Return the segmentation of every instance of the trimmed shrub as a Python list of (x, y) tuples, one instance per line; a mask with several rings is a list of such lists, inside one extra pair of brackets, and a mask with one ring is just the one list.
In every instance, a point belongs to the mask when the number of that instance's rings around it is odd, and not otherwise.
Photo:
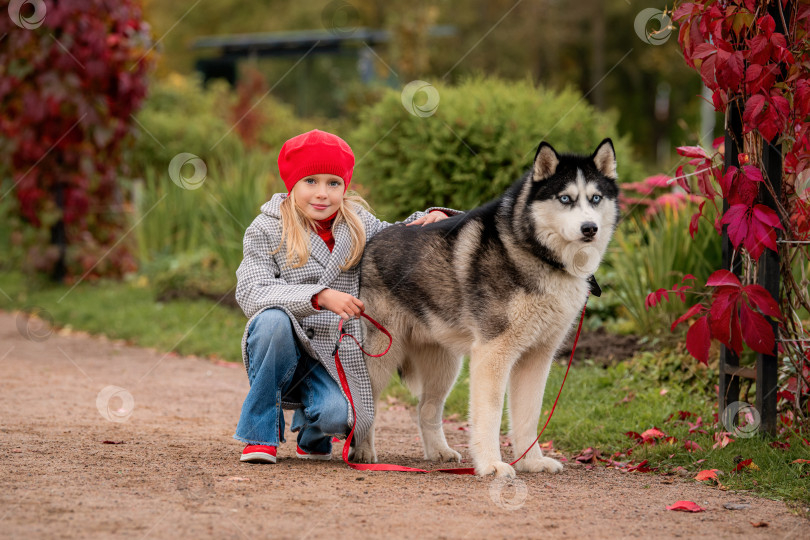
[(347, 137), (358, 159), (353, 182), (384, 219), (402, 218), (414, 210), (436, 205), (465, 209), (473, 208), (499, 195), (530, 167), (538, 144), (543, 140), (550, 142), (558, 152), (591, 153), (602, 139), (612, 137), (616, 149), (620, 179), (637, 181), (642, 179), (641, 168), (632, 158), (628, 137), (617, 134), (615, 113), (599, 113), (574, 90), (552, 91), (528, 82), (510, 82), (489, 78), (471, 78), (456, 86), (435, 85), (439, 102), (433, 114), (418, 109), (433, 108), (435, 101), (425, 92), (415, 93), (413, 104), (422, 116), (411, 114), (403, 105), (402, 92), (389, 90), (379, 102), (360, 113), (358, 126)]

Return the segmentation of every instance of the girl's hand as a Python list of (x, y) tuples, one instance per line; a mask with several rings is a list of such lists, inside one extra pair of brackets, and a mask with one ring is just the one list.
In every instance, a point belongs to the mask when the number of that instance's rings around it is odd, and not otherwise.
[(440, 211), (432, 211), (426, 215), (415, 220), (410, 223), (406, 224), (406, 226), (421, 225), (423, 226), (427, 224), (437, 222), (448, 218), (447, 215)]
[(331, 289), (325, 289), (316, 295), (319, 306), (335, 313), (347, 320), (354, 316), (358, 316), (364, 312), (364, 305), (362, 301), (347, 293)]

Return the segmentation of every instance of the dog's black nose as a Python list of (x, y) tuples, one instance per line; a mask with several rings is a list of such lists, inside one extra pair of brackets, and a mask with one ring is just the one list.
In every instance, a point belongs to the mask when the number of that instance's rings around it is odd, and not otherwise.
[(592, 222), (587, 222), (581, 225), (581, 230), (582, 234), (586, 237), (591, 238), (595, 236), (598, 230), (598, 226)]

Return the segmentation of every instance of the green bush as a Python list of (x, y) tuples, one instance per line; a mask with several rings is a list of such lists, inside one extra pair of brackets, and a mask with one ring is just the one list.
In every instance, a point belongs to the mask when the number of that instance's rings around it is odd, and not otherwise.
[(713, 397), (713, 384), (719, 377), (716, 358), (708, 366), (698, 362), (680, 345), (675, 351), (667, 348), (655, 351), (642, 351), (626, 362), (628, 370), (637, 381), (653, 381), (663, 385), (674, 385), (695, 395), (709, 399)]
[[(276, 155), (284, 141), (298, 134), (314, 128), (329, 129), (320, 119), (298, 119), (290, 106), (279, 102), (260, 85), (232, 91), (225, 81), (213, 80), (204, 88), (199, 76), (187, 77), (172, 73), (168, 78), (152, 81), (143, 107), (136, 116), (140, 130), (134, 147), (126, 157), (134, 176), (141, 176), (149, 166), (166, 169), (172, 158), (182, 152), (191, 153), (203, 159), (208, 166), (235, 155), (243, 155), (248, 150)], [(246, 131), (255, 132), (253, 146), (246, 145), (243, 139)]]
[(196, 252), (158, 259), (142, 269), (142, 275), (146, 276), (151, 284), (157, 301), (165, 301), (181, 299), (188, 299), (209, 298), (217, 301), (235, 285), (235, 279), (230, 269), (226, 268), (221, 258), (214, 251), (207, 249), (202, 249)]
[[(388, 219), (404, 217), (415, 209), (436, 205), (465, 209), (473, 208), (499, 195), (530, 167), (538, 144), (545, 139), (559, 152), (592, 153), (603, 138), (611, 137), (616, 147), (620, 179), (638, 181), (643, 176), (639, 166), (632, 158), (628, 137), (617, 134), (616, 114), (598, 112), (574, 90), (556, 92), (525, 82), (509, 82), (496, 79), (472, 78), (457, 86), (435, 85), (440, 101), (434, 115), (423, 117), (412, 115), (403, 106), (400, 91), (388, 90), (377, 103), (360, 112), (358, 126), (346, 137), (358, 157), (354, 179), (380, 216)], [(428, 96), (423, 92), (415, 94), (416, 104), (420, 105)]]
[(137, 124), (140, 129), (133, 148), (127, 156), (127, 161), (131, 167), (133, 176), (141, 176), (148, 167), (155, 167), (166, 171), (172, 158), (182, 152), (192, 153), (208, 163), (212, 158), (240, 151), (243, 143), (233, 131), (211, 150), (219, 138), (229, 132), (230, 126), (222, 112), (228, 107), (230, 99), (227, 83), (220, 81), (213, 81), (208, 89), (204, 89), (198, 77), (189, 78), (174, 73), (165, 79), (152, 81), (143, 107), (136, 116)]

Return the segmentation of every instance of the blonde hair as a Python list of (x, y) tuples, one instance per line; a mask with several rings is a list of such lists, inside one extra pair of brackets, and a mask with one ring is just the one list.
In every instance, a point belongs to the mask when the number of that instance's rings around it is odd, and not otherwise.
[[(309, 217), (295, 202), (293, 191), (281, 202), (280, 209), (282, 225), (282, 237), (280, 245), (272, 254), (278, 253), (286, 244), (286, 258), (291, 268), (299, 268), (306, 264), (310, 255), (310, 231), (317, 232), (316, 221)], [(359, 195), (355, 192), (349, 192), (343, 197), (333, 224), (333, 230), (339, 224), (345, 222), (350, 232), (352, 249), (341, 269), (346, 270), (356, 265), (362, 257), (366, 242), (366, 236), (363, 223), (356, 212), (360, 208), (370, 211), (368, 203)]]

